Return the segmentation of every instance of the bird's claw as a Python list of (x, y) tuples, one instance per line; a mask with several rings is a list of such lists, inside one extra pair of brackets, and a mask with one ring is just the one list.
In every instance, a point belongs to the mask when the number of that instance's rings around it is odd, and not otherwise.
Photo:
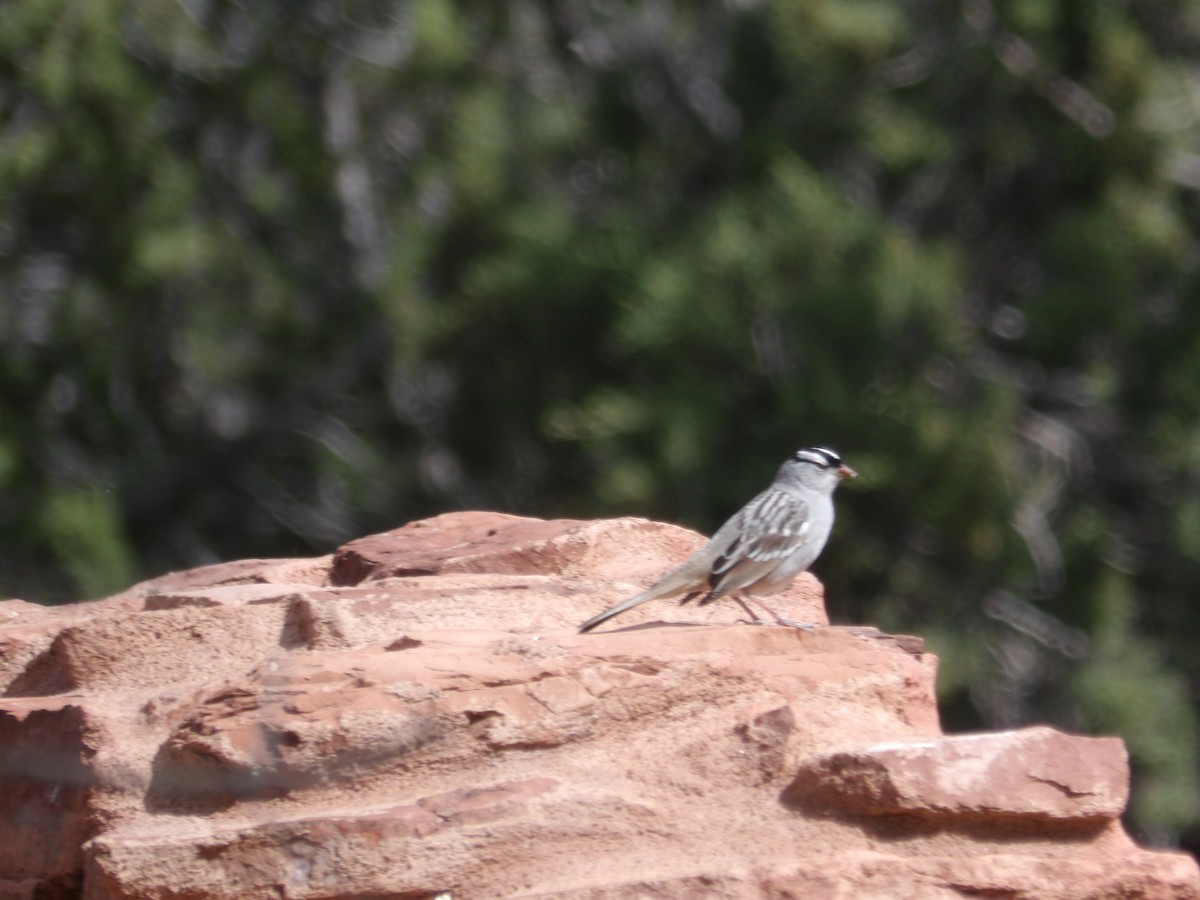
[(791, 619), (781, 617), (777, 620), (777, 624), (802, 630), (807, 632), (811, 632), (817, 627), (815, 623), (806, 623)]
[(737, 624), (742, 624), (768, 627), (773, 626), (781, 626), (799, 629), (807, 632), (811, 632), (818, 626), (814, 623), (806, 623), (783, 617), (781, 617), (773, 621), (761, 619), (740, 619), (736, 620)]

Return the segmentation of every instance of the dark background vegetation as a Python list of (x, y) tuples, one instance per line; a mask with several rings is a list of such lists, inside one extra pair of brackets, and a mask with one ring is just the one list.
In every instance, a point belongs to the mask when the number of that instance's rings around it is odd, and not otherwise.
[(6, 0), (0, 29), (0, 595), (54, 602), (105, 595), (143, 577), (226, 558), (325, 553), (345, 539), (446, 510), (481, 507), (544, 516), (648, 515), (711, 530), (766, 482), (784, 456), (802, 444), (834, 445), (863, 476), (840, 493), (840, 524), (820, 563), (834, 619), (923, 635), (940, 656), (944, 722), (958, 730), (1039, 722), (1126, 739), (1136, 774), (1130, 822), (1143, 842), (1200, 846), (1198, 575), (1200, 568), (1200, 6), (1193, 0), (1103, 2), (812, 0), (474, 2), (443, 0)]

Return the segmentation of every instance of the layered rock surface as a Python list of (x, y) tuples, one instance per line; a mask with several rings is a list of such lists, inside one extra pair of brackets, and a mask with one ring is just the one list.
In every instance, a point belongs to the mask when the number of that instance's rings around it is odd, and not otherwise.
[[(164, 576), (104, 600), (51, 609), (12, 599), (0, 608), (0, 897), (174, 898), (693, 897), (918, 898), (985, 896), (1044, 898), (1200, 898), (1200, 875), (1191, 857), (1136, 848), (1120, 826), (1129, 776), (1123, 745), (1115, 739), (1074, 737), (1045, 728), (948, 738), (939, 729), (933, 689), (936, 662), (916, 638), (893, 638), (870, 629), (754, 627), (736, 604), (647, 603), (593, 634), (575, 635), (576, 624), (637, 590), (697, 547), (703, 538), (679, 528), (633, 519), (594, 522), (544, 521), (487, 513), (458, 513), (354, 541), (328, 557), (306, 560), (248, 560)], [(808, 575), (772, 604), (793, 618), (825, 625), (820, 585)]]

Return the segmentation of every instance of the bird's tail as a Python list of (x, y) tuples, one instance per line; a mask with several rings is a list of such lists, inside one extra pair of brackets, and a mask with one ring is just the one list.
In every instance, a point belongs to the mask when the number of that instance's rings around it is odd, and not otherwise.
[(645, 590), (590, 619), (579, 627), (578, 633), (585, 633), (614, 617), (644, 602), (680, 593), (692, 585), (695, 580), (691, 572), (676, 570)]

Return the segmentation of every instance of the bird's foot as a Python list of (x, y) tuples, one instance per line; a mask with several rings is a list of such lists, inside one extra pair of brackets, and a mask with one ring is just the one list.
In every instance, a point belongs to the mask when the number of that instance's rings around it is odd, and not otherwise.
[(790, 627), (809, 632), (811, 632), (818, 626), (814, 623), (806, 623), (783, 617), (779, 617), (776, 623), (767, 623), (770, 624), (778, 624), (786, 627)]
[(762, 619), (738, 619), (736, 624), (742, 624), (768, 627), (779, 626), (794, 628), (808, 632), (812, 632), (818, 626), (814, 623), (806, 623), (784, 617), (779, 617), (773, 621)]

